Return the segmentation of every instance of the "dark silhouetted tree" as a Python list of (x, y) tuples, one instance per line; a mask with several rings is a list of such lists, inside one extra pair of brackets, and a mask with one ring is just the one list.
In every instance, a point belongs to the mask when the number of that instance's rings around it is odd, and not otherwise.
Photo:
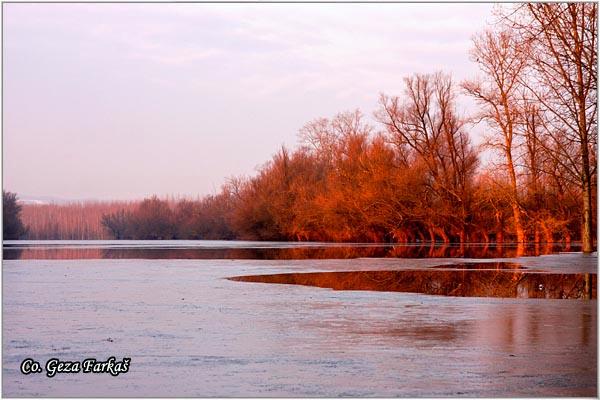
[(6, 240), (13, 240), (22, 238), (27, 232), (27, 230), (21, 220), (21, 205), (18, 203), (17, 194), (9, 192), (3, 190), (3, 238)]
[(114, 213), (103, 215), (101, 221), (102, 225), (108, 230), (114, 239), (131, 239), (131, 227), (130, 225), (131, 213), (127, 212), (124, 210), (120, 210)]

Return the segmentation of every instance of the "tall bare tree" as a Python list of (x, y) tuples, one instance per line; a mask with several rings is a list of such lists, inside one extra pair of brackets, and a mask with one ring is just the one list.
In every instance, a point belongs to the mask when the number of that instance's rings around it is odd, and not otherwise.
[(489, 30), (474, 36), (471, 54), (472, 58), (478, 65), (484, 76), (478, 80), (464, 81), (461, 87), (481, 105), (479, 120), (486, 120), (496, 133), (490, 137), (489, 145), (500, 150), (503, 156), (510, 183), (510, 200), (517, 239), (518, 243), (524, 243), (526, 239), (522, 219), (522, 211), (519, 196), (515, 157), (516, 137), (520, 114), (519, 106), (520, 78), (527, 66), (527, 51), (510, 30), (495, 32)]
[[(381, 108), (377, 114), (378, 119), (384, 124), (392, 141), (404, 159), (413, 158), (415, 162), (424, 164), (428, 179), (428, 186), (437, 204), (430, 204), (436, 210), (429, 222), (431, 231), (437, 233), (445, 242), (450, 240), (442, 226), (449, 224), (458, 236), (460, 242), (467, 242), (468, 219), (470, 215), (472, 189), (471, 185), (477, 162), (477, 158), (464, 129), (464, 119), (458, 116), (455, 106), (455, 88), (449, 75), (438, 72), (434, 74), (418, 74), (405, 78), (405, 94), (404, 98), (381, 96)], [(407, 151), (413, 153), (413, 157), (406, 157)]]
[(531, 72), (524, 81), (547, 114), (546, 121), (548, 125), (548, 154), (553, 157), (580, 182), (582, 193), (582, 239), (584, 252), (593, 252), (593, 196), (596, 176), (597, 118), (597, 3), (528, 3), (518, 7), (516, 11), (508, 13), (504, 21), (520, 35), (523, 43), (527, 43), (530, 48), (529, 57)]

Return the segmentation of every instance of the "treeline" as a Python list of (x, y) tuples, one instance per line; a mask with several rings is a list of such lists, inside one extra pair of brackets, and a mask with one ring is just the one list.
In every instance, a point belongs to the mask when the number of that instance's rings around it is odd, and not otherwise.
[[(465, 120), (458, 117), (454, 105), (455, 87), (447, 75), (420, 75), (406, 79), (407, 95), (402, 98), (382, 97), (378, 117), (380, 131), (366, 122), (360, 112), (342, 113), (330, 119), (319, 119), (308, 124), (300, 131), (301, 145), (295, 152), (282, 148), (254, 177), (233, 179), (223, 186), (221, 193), (198, 200), (164, 200), (154, 197), (131, 203), (91, 203), (46, 206), (28, 205), (24, 206), (24, 222), (30, 225), (30, 238), (91, 239), (230, 239), (380, 242), (491, 242), (517, 241), (512, 204), (510, 179), (504, 168), (478, 169), (478, 150), (470, 142), (465, 132)], [(580, 190), (550, 158), (542, 158), (547, 167), (536, 171), (536, 181), (532, 180), (530, 169), (525, 165), (517, 167), (519, 205), (522, 211), (521, 218), (527, 241), (540, 242), (580, 239), (581, 223)], [(523, 142), (513, 153), (524, 159), (531, 149)], [(424, 115), (427, 122), (423, 128), (409, 129), (422, 123)]]
[(30, 240), (43, 240), (47, 239), (64, 240), (79, 240), (110, 239), (114, 237), (101, 224), (104, 215), (136, 208), (138, 202), (119, 202), (115, 201), (107, 202), (95, 201), (91, 202), (73, 202), (65, 204), (21, 204), (21, 218), (24, 225), (28, 227), (26, 238)]
[[(219, 193), (196, 201), (184, 200), (171, 202), (154, 197), (95, 215), (86, 234), (124, 239), (232, 239), (376, 242), (546, 242), (582, 240), (584, 251), (592, 251), (595, 237), (597, 190), (597, 3), (527, 3), (500, 16), (495, 28), (474, 36), (472, 58), (482, 73), (475, 79), (455, 83), (447, 73), (417, 74), (404, 78), (404, 92), (399, 96), (382, 95), (373, 118), (369, 120), (358, 110), (312, 121), (299, 131), (300, 145), (294, 150), (283, 148), (253, 176), (230, 179)], [(472, 115), (461, 115), (457, 109), (457, 96), (471, 96), (479, 106)], [(475, 148), (468, 133), (476, 123), (485, 128), (485, 143)], [(492, 158), (481, 166), (480, 155), (485, 149)], [(39, 235), (39, 230), (31, 225), (29, 235)], [(24, 217), (31, 206), (24, 206)]]
[(230, 212), (229, 204), (223, 195), (217, 196), (208, 196), (198, 201), (182, 200), (175, 202), (160, 199), (155, 196), (137, 203), (135, 207), (129, 210), (124, 209), (108, 214), (104, 214), (101, 221), (102, 226), (109, 232), (114, 239), (138, 239), (157, 240), (180, 239), (235, 239), (236, 237), (229, 223), (226, 219)]

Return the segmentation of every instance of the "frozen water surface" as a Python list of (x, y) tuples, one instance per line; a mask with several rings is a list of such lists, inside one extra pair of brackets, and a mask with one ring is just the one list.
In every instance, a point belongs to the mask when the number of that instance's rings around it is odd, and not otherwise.
[[(510, 396), (597, 396), (597, 300), (573, 300), (431, 296), (417, 293), (341, 290), (296, 285), (241, 282), (224, 279), (235, 276), (285, 273), (427, 269), (436, 266), (463, 263), (504, 261), (522, 265), (520, 271), (533, 270), (556, 274), (597, 273), (597, 257), (574, 253), (502, 259), (429, 258), (411, 259), (384, 258), (275, 260), (187, 259), (144, 259), (141, 252), (131, 259), (93, 257), (78, 259), (60, 259), (55, 253), (44, 259), (21, 258), (3, 261), (3, 396), (362, 396)], [(110, 356), (132, 358), (130, 372), (115, 377), (105, 374), (61, 374), (49, 379), (44, 374), (22, 375), (18, 369), (22, 360), (29, 357), (43, 364), (51, 357), (81, 361), (86, 358), (106, 359)], [(11, 245), (36, 247), (33, 243), (19, 242)], [(84, 241), (70, 246), (90, 245)]]

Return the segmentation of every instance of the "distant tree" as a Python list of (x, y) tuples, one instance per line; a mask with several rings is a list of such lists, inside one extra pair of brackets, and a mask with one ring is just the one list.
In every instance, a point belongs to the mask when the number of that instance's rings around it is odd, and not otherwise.
[(22, 223), (20, 214), (22, 206), (17, 203), (17, 194), (9, 192), (3, 190), (3, 239), (8, 240), (21, 239), (27, 232), (27, 230)]
[(118, 211), (110, 214), (104, 214), (101, 219), (101, 223), (110, 233), (114, 239), (129, 239), (131, 234), (130, 229), (130, 222), (131, 214), (122, 209)]
[(190, 238), (204, 239), (208, 240), (213, 239), (235, 239), (236, 237), (231, 228), (230, 222), (230, 218), (233, 208), (232, 194), (230, 193), (228, 185), (224, 185), (220, 194), (216, 195), (210, 195), (205, 197), (197, 203), (198, 213), (195, 219), (195, 228), (194, 232), (197, 237)]
[(199, 203), (193, 201), (184, 199), (177, 203), (173, 214), (174, 223), (176, 228), (176, 239), (203, 239), (198, 235), (199, 215)]
[(141, 202), (138, 208), (133, 214), (134, 238), (144, 240), (167, 240), (176, 238), (176, 227), (173, 220), (173, 213), (167, 201), (161, 200), (154, 195), (153, 197), (145, 199)]

